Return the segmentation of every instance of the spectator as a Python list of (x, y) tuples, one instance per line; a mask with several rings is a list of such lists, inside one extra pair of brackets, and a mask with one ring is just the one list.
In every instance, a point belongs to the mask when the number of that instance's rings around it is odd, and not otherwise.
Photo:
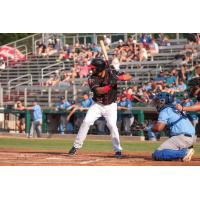
[[(60, 97), (60, 102), (56, 103), (56, 110), (61, 111), (67, 111), (71, 110), (75, 108), (75, 105), (71, 105), (68, 101), (66, 101), (64, 96)], [(63, 112), (65, 113), (61, 113), (60, 116), (60, 120), (58, 130), (60, 134), (64, 135), (66, 126), (66, 124), (69, 120), (69, 116), (67, 119), (67, 113)]]
[[(19, 133), (25, 133), (25, 115), (24, 113), (20, 113), (17, 120), (16, 125), (18, 129)], [(23, 105), (21, 100), (19, 99), (16, 103), (14, 107), (16, 110), (24, 110), (25, 108)]]
[(155, 40), (156, 39), (152, 39), (152, 41), (149, 45), (150, 50), (149, 48), (149, 54), (151, 58), (152, 62), (153, 60), (153, 56), (159, 53), (159, 49), (158, 45)]
[(60, 54), (60, 52), (62, 49), (61, 40), (58, 38), (56, 38), (55, 41), (55, 48), (58, 54), (59, 52)]
[(77, 41), (75, 44), (73, 51), (75, 54), (79, 55), (80, 54), (82, 50), (81, 49), (80, 43)]
[(50, 75), (50, 77), (46, 82), (46, 86), (54, 86), (58, 83), (60, 82), (59, 71), (55, 71), (55, 73)]
[(176, 69), (174, 69), (170, 72), (171, 73), (167, 75), (166, 80), (166, 84), (169, 85), (173, 84), (177, 82), (177, 77), (178, 79), (177, 74), (177, 73)]
[(43, 41), (39, 41), (36, 46), (37, 55), (40, 56), (46, 56), (46, 45), (41, 42)]
[(124, 132), (126, 135), (130, 135), (131, 133), (131, 126), (134, 120), (132, 113), (130, 110), (131, 110), (132, 106), (131, 100), (127, 99), (126, 95), (124, 95), (120, 98), (122, 99), (118, 102), (118, 110), (123, 111), (130, 111), (130, 112), (126, 113), (128, 114), (123, 114), (123, 112), (122, 113), (121, 119), (123, 127), (122, 128)]
[(3, 69), (5, 69), (5, 63), (3, 57), (0, 57), (0, 70)]
[(87, 59), (83, 59), (85, 60), (83, 61), (81, 67), (80, 65), (80, 69), (79, 76), (80, 74), (80, 79), (82, 79), (87, 77), (89, 73), (88, 62), (87, 64)]
[(143, 61), (147, 60), (148, 57), (147, 52), (142, 43), (141, 45), (140, 43), (139, 48), (139, 60), (140, 62)]
[(111, 64), (112, 64), (112, 65), (116, 71), (119, 71), (120, 69), (120, 62), (117, 55), (114, 55), (114, 57)]
[(72, 52), (72, 50), (68, 44), (66, 44), (64, 48), (64, 50), (63, 48), (60, 52), (59, 59), (58, 57), (57, 62), (60, 62), (62, 60), (70, 61), (68, 60), (71, 59), (73, 55)]
[[(47, 48), (46, 51), (46, 56), (50, 56), (56, 53), (56, 51), (53, 46), (54, 45), (49, 43)], [(44, 55), (45, 57), (45, 54)]]
[(60, 79), (59, 87), (61, 85), (66, 86), (70, 86), (72, 81), (72, 77), (70, 76), (72, 76), (71, 72), (65, 71), (66, 70), (61, 70)]
[(129, 34), (127, 44), (128, 46), (132, 46), (135, 42), (132, 36), (130, 35)]
[(111, 39), (105, 35), (104, 36), (104, 44), (107, 49), (111, 48), (110, 47), (111, 41)]
[(181, 80), (180, 80), (177, 86), (177, 90), (178, 92), (182, 92), (186, 90), (187, 88), (186, 84)]
[(80, 65), (79, 67), (78, 63), (74, 63), (74, 65), (71, 69), (71, 73), (72, 79), (73, 81), (75, 77), (76, 78), (80, 77)]
[(120, 39), (118, 42), (118, 46), (117, 47), (118, 49), (122, 48), (124, 44), (123, 40)]
[(23, 108), (29, 110), (33, 112), (32, 115), (32, 122), (31, 126), (30, 133), (29, 132), (27, 136), (28, 138), (30, 137), (34, 137), (35, 133), (36, 130), (37, 136), (38, 137), (42, 136), (41, 135), (42, 130), (41, 132), (42, 118), (42, 112), (41, 108), (38, 104), (38, 101), (35, 97), (32, 102), (33, 104), (33, 106), (29, 107), (25, 107)]
[(158, 83), (162, 83), (166, 80), (166, 76), (164, 72), (165, 71), (160, 71), (160, 73), (158, 75), (154, 80), (154, 82)]
[(94, 54), (95, 57), (99, 51), (100, 53), (100, 50), (96, 44), (94, 43), (93, 42), (91, 49), (91, 50)]

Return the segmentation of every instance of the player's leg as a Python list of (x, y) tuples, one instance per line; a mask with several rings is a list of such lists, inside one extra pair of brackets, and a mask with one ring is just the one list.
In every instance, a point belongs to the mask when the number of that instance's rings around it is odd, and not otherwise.
[(131, 133), (131, 121), (129, 117), (124, 117), (123, 120), (124, 127), (124, 131), (125, 135), (130, 135)]
[(109, 129), (111, 134), (113, 147), (116, 153), (117, 152), (121, 152), (122, 149), (120, 143), (119, 134), (117, 126), (117, 104), (115, 103), (110, 104), (112, 105), (105, 106), (105, 113), (102, 115), (105, 117), (107, 124), (107, 125)]
[(194, 137), (187, 137), (182, 134), (180, 135), (171, 137), (162, 144), (160, 146), (153, 154), (153, 159), (158, 160), (171, 160), (182, 159), (189, 153), (194, 153), (193, 150), (188, 149), (195, 143)]
[(34, 136), (35, 126), (34, 121), (32, 121), (31, 126), (30, 133), (28, 133), (27, 137), (30, 138), (28, 137), (33, 137)]
[(61, 134), (64, 134), (65, 128), (65, 126), (66, 122), (65, 124), (66, 120), (66, 116), (61, 115), (60, 118), (59, 130)]
[(97, 104), (95, 104), (91, 106), (88, 111), (85, 118), (82, 123), (80, 127), (77, 135), (72, 148), (69, 152), (69, 154), (73, 155), (74, 153), (73, 152), (82, 147), (84, 141), (87, 135), (89, 129), (91, 125), (93, 125), (96, 120), (100, 117), (101, 117), (101, 106)]
[(42, 122), (41, 121), (37, 121), (34, 123), (36, 123), (35, 127), (36, 125), (36, 129), (37, 137), (40, 137), (41, 135), (42, 129), (41, 131), (41, 126)]

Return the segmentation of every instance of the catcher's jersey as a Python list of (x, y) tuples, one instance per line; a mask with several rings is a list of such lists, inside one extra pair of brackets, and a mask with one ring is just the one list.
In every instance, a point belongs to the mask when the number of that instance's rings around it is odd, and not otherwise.
[(111, 69), (106, 69), (105, 76), (106, 77), (102, 77), (104, 78), (97, 76), (93, 75), (89, 76), (88, 81), (88, 83), (92, 92), (93, 92), (93, 100), (97, 103), (103, 104), (104, 105), (108, 105), (116, 101), (117, 97), (117, 84), (111, 88), (111, 89), (108, 93), (104, 94), (97, 94), (95, 88), (99, 87), (103, 87), (110, 84), (110, 80), (113, 78), (117, 78), (117, 72), (115, 70)]

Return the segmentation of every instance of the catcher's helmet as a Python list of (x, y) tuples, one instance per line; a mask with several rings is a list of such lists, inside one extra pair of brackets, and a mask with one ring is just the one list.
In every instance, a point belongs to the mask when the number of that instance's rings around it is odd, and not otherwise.
[(170, 94), (170, 93), (165, 92), (161, 92), (157, 94), (156, 94), (153, 101), (155, 106), (156, 106), (157, 111), (159, 111), (165, 106), (173, 103), (175, 99), (175, 96)]
[(97, 74), (103, 71), (106, 67), (106, 63), (103, 59), (99, 58), (96, 58), (92, 60), (90, 66), (91, 69), (95, 69), (95, 73), (97, 73)]

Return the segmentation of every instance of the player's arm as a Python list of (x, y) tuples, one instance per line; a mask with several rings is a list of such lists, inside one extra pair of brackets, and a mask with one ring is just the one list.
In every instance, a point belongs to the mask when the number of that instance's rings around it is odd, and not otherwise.
[(34, 110), (33, 107), (24, 107), (24, 109), (29, 110)]
[(77, 107), (73, 107), (73, 108), (67, 116), (66, 121), (68, 122), (69, 121), (71, 117), (75, 112), (78, 108), (78, 105)]
[(176, 105), (176, 108), (181, 111), (186, 111), (193, 112), (200, 111), (200, 103), (197, 103), (191, 106), (188, 106), (184, 107), (179, 104)]
[(107, 86), (99, 87), (94, 88), (95, 92), (98, 94), (105, 94), (109, 92), (110, 91), (112, 87), (109, 85), (105, 85)]
[(158, 121), (153, 125), (152, 130), (154, 132), (159, 132), (163, 130), (164, 130), (165, 127), (169, 119), (169, 117), (170, 117), (168, 112), (166, 111), (168, 110), (164, 110), (160, 112), (158, 117)]
[(101, 87), (100, 88), (100, 84), (98, 78), (89, 79), (91, 78), (88, 79), (88, 83), (89, 85), (91, 90), (98, 94), (105, 94), (109, 92), (111, 90), (112, 86), (109, 84), (105, 86)]
[(164, 130), (164, 129), (166, 125), (166, 124), (158, 121), (152, 128), (152, 131), (155, 132), (159, 132), (163, 130)]
[(20, 106), (20, 107), (15, 108), (15, 110), (20, 110), (21, 111), (25, 110), (25, 107), (24, 106)]
[(118, 110), (129, 110), (129, 108), (124, 106), (117, 106)]

